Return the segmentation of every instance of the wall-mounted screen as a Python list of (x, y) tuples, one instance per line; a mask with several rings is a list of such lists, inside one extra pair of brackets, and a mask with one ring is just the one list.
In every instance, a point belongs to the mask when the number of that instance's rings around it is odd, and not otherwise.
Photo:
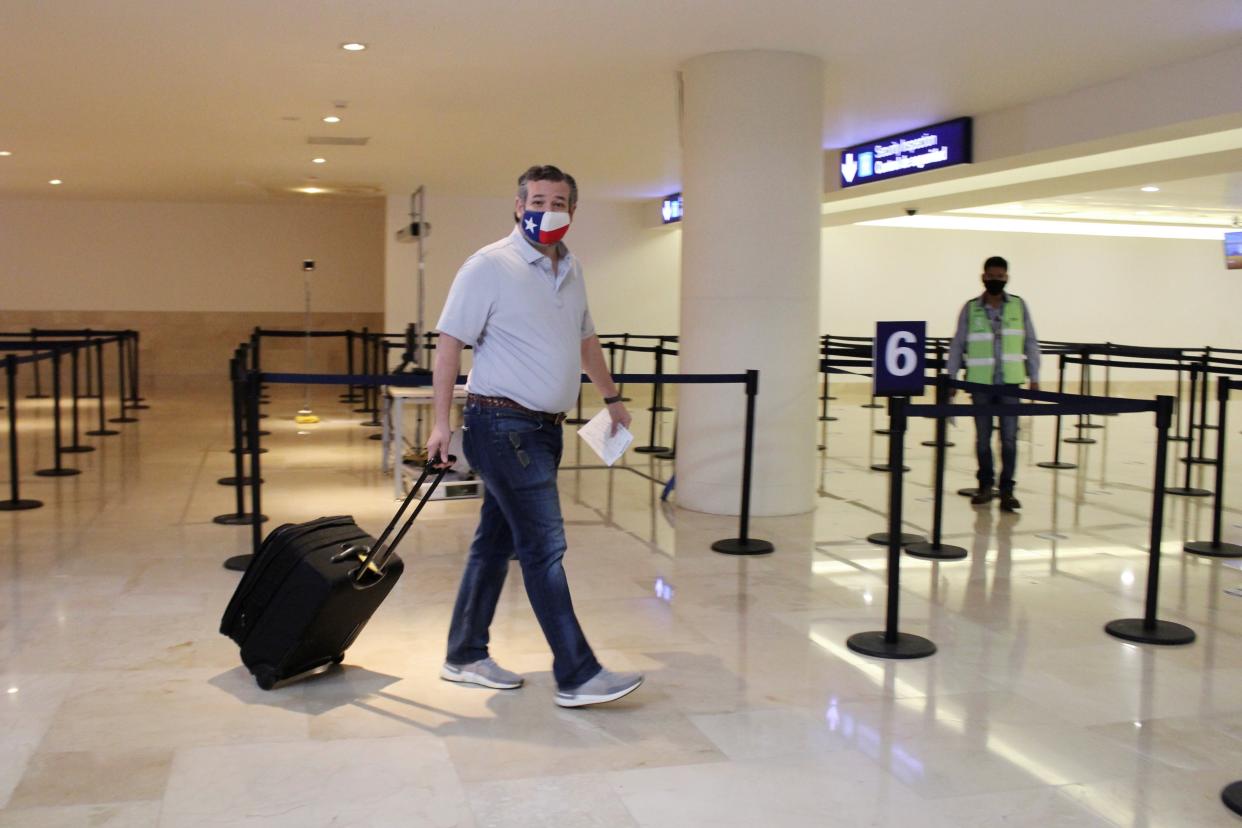
[(1237, 269), (1242, 270), (1242, 231), (1226, 233), (1224, 243), (1226, 267), (1229, 269)]

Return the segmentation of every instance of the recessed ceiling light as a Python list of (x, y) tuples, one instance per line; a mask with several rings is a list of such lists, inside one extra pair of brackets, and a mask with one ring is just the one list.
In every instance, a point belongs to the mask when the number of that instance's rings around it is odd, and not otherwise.
[(325, 116), (322, 120), (326, 123), (333, 124), (339, 123), (341, 120), (340, 116), (331, 115)]
[(296, 188), (296, 191), (307, 194), (319, 194), (327, 192), (327, 190), (323, 188), (311, 186)]
[(349, 42), (341, 44), (341, 48), (344, 50), (354, 52), (362, 51), (368, 48), (366, 44), (358, 42)]
[(60, 179), (51, 179), (48, 183), (52, 185), (60, 185), (64, 182)]
[(322, 164), (326, 163), (327, 158), (318, 157), (313, 159), (312, 158), (312, 163), (318, 164)]
[(12, 155), (12, 151), (3, 150), (5, 151), (0, 151), (0, 157), (8, 157)]
[(1150, 193), (1159, 192), (1160, 188), (1156, 186), (1145, 186), (1141, 188), (1141, 191)]

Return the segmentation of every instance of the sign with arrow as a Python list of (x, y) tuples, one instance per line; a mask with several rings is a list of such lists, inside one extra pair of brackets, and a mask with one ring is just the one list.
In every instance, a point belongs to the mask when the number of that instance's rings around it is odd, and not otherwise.
[(840, 156), (840, 180), (842, 188), (972, 162), (972, 118), (964, 117), (871, 141), (843, 149)]

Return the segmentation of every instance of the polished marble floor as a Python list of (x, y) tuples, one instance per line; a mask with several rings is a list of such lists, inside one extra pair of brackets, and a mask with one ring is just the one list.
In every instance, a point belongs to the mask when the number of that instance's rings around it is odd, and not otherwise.
[[(85, 471), (75, 478), (37, 478), (29, 470), (51, 464), (50, 416), (45, 402), (22, 401), (22, 495), (47, 501), (41, 510), (0, 515), (0, 826), (766, 826), (1208, 826), (1240, 823), (1218, 803), (1220, 787), (1242, 775), (1242, 599), (1225, 591), (1242, 585), (1237, 563), (1183, 555), (1181, 541), (1207, 537), (1210, 500), (1168, 497), (1159, 614), (1195, 628), (1199, 640), (1178, 649), (1130, 645), (1103, 634), (1104, 622), (1142, 614), (1147, 570), (1153, 428), (1150, 414), (1104, 419), (1095, 445), (1063, 447), (1077, 470), (1052, 472), (1033, 465), (1051, 455), (1051, 421), (1025, 422), (1020, 451), (1020, 515), (973, 508), (953, 491), (972, 483), (971, 426), (952, 429), (944, 540), (970, 550), (960, 563), (902, 560), (901, 626), (935, 641), (940, 651), (924, 661), (892, 662), (856, 656), (844, 646), (849, 636), (884, 624), (886, 551), (864, 540), (883, 528), (888, 477), (867, 467), (883, 458), (882, 413), (843, 398), (823, 432), (818, 507), (812, 515), (753, 521), (752, 533), (776, 543), (774, 556), (746, 559), (713, 554), (710, 542), (736, 533), (734, 520), (682, 511), (659, 500), (660, 486), (628, 470), (561, 472), (571, 586), (585, 629), (606, 665), (648, 675), (641, 690), (609, 707), (566, 711), (553, 706), (549, 656), (514, 569), (493, 629), (493, 654), (529, 680), (521, 691), (470, 690), (437, 679), (454, 587), (477, 514), (477, 500), (432, 504), (403, 549), (408, 572), (341, 667), (265, 694), (257, 688), (216, 626), (238, 576), (219, 564), (247, 547), (249, 529), (215, 525), (211, 516), (232, 510), (231, 493), (215, 481), (232, 471), (224, 388), (165, 386), (150, 393), (152, 408), (119, 436), (92, 440), (101, 450), (69, 459)], [(323, 422), (300, 433), (290, 419), (300, 396), (277, 390), (269, 410), (264, 510), (278, 523), (346, 511), (377, 530), (392, 507), (391, 483), (359, 418), (317, 390)], [(907, 531), (930, 530), (932, 469), (927, 422), (912, 425), (906, 483)], [(1242, 460), (1231, 463), (1225, 537), (1242, 542)], [(630, 465), (663, 480), (670, 464), (633, 454)], [(571, 437), (566, 464), (589, 461)]]

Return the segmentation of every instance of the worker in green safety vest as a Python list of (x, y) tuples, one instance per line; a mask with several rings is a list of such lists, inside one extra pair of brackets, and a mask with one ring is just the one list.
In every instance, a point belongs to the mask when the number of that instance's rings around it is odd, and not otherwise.
[[(1028, 380), (1032, 389), (1039, 390), (1040, 353), (1038, 340), (1027, 304), (1019, 297), (1005, 291), (1009, 278), (1007, 261), (998, 255), (985, 260), (982, 276), (985, 292), (965, 303), (959, 315), (957, 328), (951, 344), (947, 372), (952, 379), (965, 366), (967, 382), (993, 386), (993, 391), (971, 393), (975, 405), (1021, 402), (1011, 392)], [(1001, 474), (999, 484), (1000, 509), (1013, 513), (1022, 505), (1014, 495), (1018, 416), (1000, 416)], [(995, 472), (991, 442), (993, 417), (975, 416), (978, 492), (970, 499), (973, 506), (987, 505), (994, 497)]]

